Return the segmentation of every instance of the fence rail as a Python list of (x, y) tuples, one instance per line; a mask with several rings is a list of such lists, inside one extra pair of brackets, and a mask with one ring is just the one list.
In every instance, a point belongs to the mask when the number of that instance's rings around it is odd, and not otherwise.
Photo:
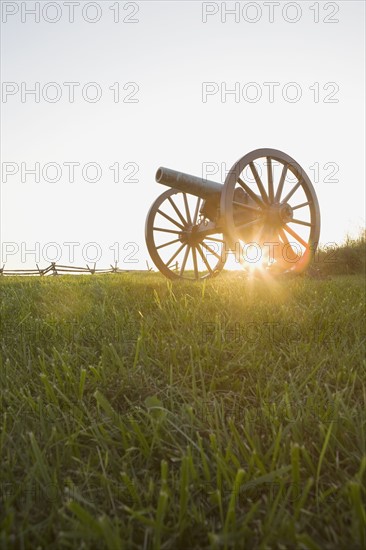
[(97, 269), (95, 264), (92, 268), (87, 265), (84, 267), (61, 265), (53, 262), (47, 267), (42, 269), (36, 264), (37, 269), (21, 270), (23, 269), (7, 270), (5, 268), (5, 263), (0, 270), (0, 276), (54, 276), (68, 273), (79, 274), (91, 274), (122, 273), (126, 273), (142, 271), (152, 271), (152, 269), (146, 261), (147, 269), (145, 270), (136, 270), (120, 269), (115, 263), (115, 266), (110, 265), (110, 268), (102, 269)]

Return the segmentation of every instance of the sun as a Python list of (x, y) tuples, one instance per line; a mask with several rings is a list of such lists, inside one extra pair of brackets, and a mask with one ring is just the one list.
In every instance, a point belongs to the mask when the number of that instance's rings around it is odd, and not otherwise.
[(261, 271), (263, 272), (266, 268), (271, 266), (277, 261), (273, 258), (270, 258), (268, 251), (266, 251), (265, 247), (261, 247), (259, 244), (254, 242), (250, 243), (243, 243), (245, 242), (240, 240), (235, 244), (235, 249), (230, 252), (227, 256), (225, 267), (226, 270), (245, 270), (249, 273), (257, 273)]

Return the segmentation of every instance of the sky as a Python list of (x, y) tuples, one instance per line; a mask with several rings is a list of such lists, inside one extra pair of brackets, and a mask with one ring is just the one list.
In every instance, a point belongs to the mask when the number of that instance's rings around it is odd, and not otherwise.
[(197, 1), (79, 2), (1, 2), (1, 164), (2, 172), (0, 214), (1, 262), (8, 269), (44, 267), (54, 259), (63, 264), (84, 265), (97, 259), (97, 267), (107, 267), (116, 260), (122, 269), (145, 269), (147, 260), (152, 265), (145, 243), (145, 219), (151, 203), (166, 189), (154, 181), (157, 168), (162, 165), (199, 176), (205, 175), (207, 162), (216, 173), (209, 178), (224, 183), (226, 172), (243, 155), (262, 146), (285, 151), (303, 167), (314, 184), (321, 210), (321, 243), (341, 243), (347, 234), (356, 235), (365, 222), (365, 86), (365, 5), (363, 1), (314, 2), (201, 2)]

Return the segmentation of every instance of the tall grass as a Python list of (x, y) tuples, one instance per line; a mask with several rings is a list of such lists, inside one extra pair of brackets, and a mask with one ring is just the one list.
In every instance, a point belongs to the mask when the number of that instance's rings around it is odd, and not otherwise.
[(310, 273), (318, 272), (327, 275), (333, 275), (365, 274), (366, 270), (366, 230), (363, 230), (356, 238), (348, 236), (345, 238), (344, 242), (339, 245), (332, 243), (320, 247), (316, 253), (312, 263), (312, 269), (310, 269)]
[(359, 275), (320, 280), (305, 278), (272, 281), (248, 280), (236, 273), (223, 273), (220, 278), (201, 284), (170, 283), (157, 274), (88, 276), (29, 279), (4, 278), (0, 282), (1, 301), (0, 410), (0, 548), (193, 549), (198, 548), (365, 549), (365, 479), (366, 475), (365, 430), (366, 389), (365, 378), (364, 281)]

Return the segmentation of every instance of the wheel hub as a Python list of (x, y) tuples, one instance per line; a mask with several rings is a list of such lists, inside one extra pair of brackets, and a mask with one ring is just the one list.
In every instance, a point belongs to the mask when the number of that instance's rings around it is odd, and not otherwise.
[(200, 235), (198, 234), (198, 230), (199, 226), (197, 225), (191, 225), (186, 227), (186, 229), (179, 234), (179, 239), (182, 243), (187, 244), (190, 246), (194, 246), (195, 245), (199, 242), (201, 241)]
[(288, 203), (276, 203), (278, 204), (273, 204), (269, 206), (265, 214), (265, 219), (268, 225), (275, 227), (281, 226), (286, 223), (287, 223), (293, 219), (293, 210)]

